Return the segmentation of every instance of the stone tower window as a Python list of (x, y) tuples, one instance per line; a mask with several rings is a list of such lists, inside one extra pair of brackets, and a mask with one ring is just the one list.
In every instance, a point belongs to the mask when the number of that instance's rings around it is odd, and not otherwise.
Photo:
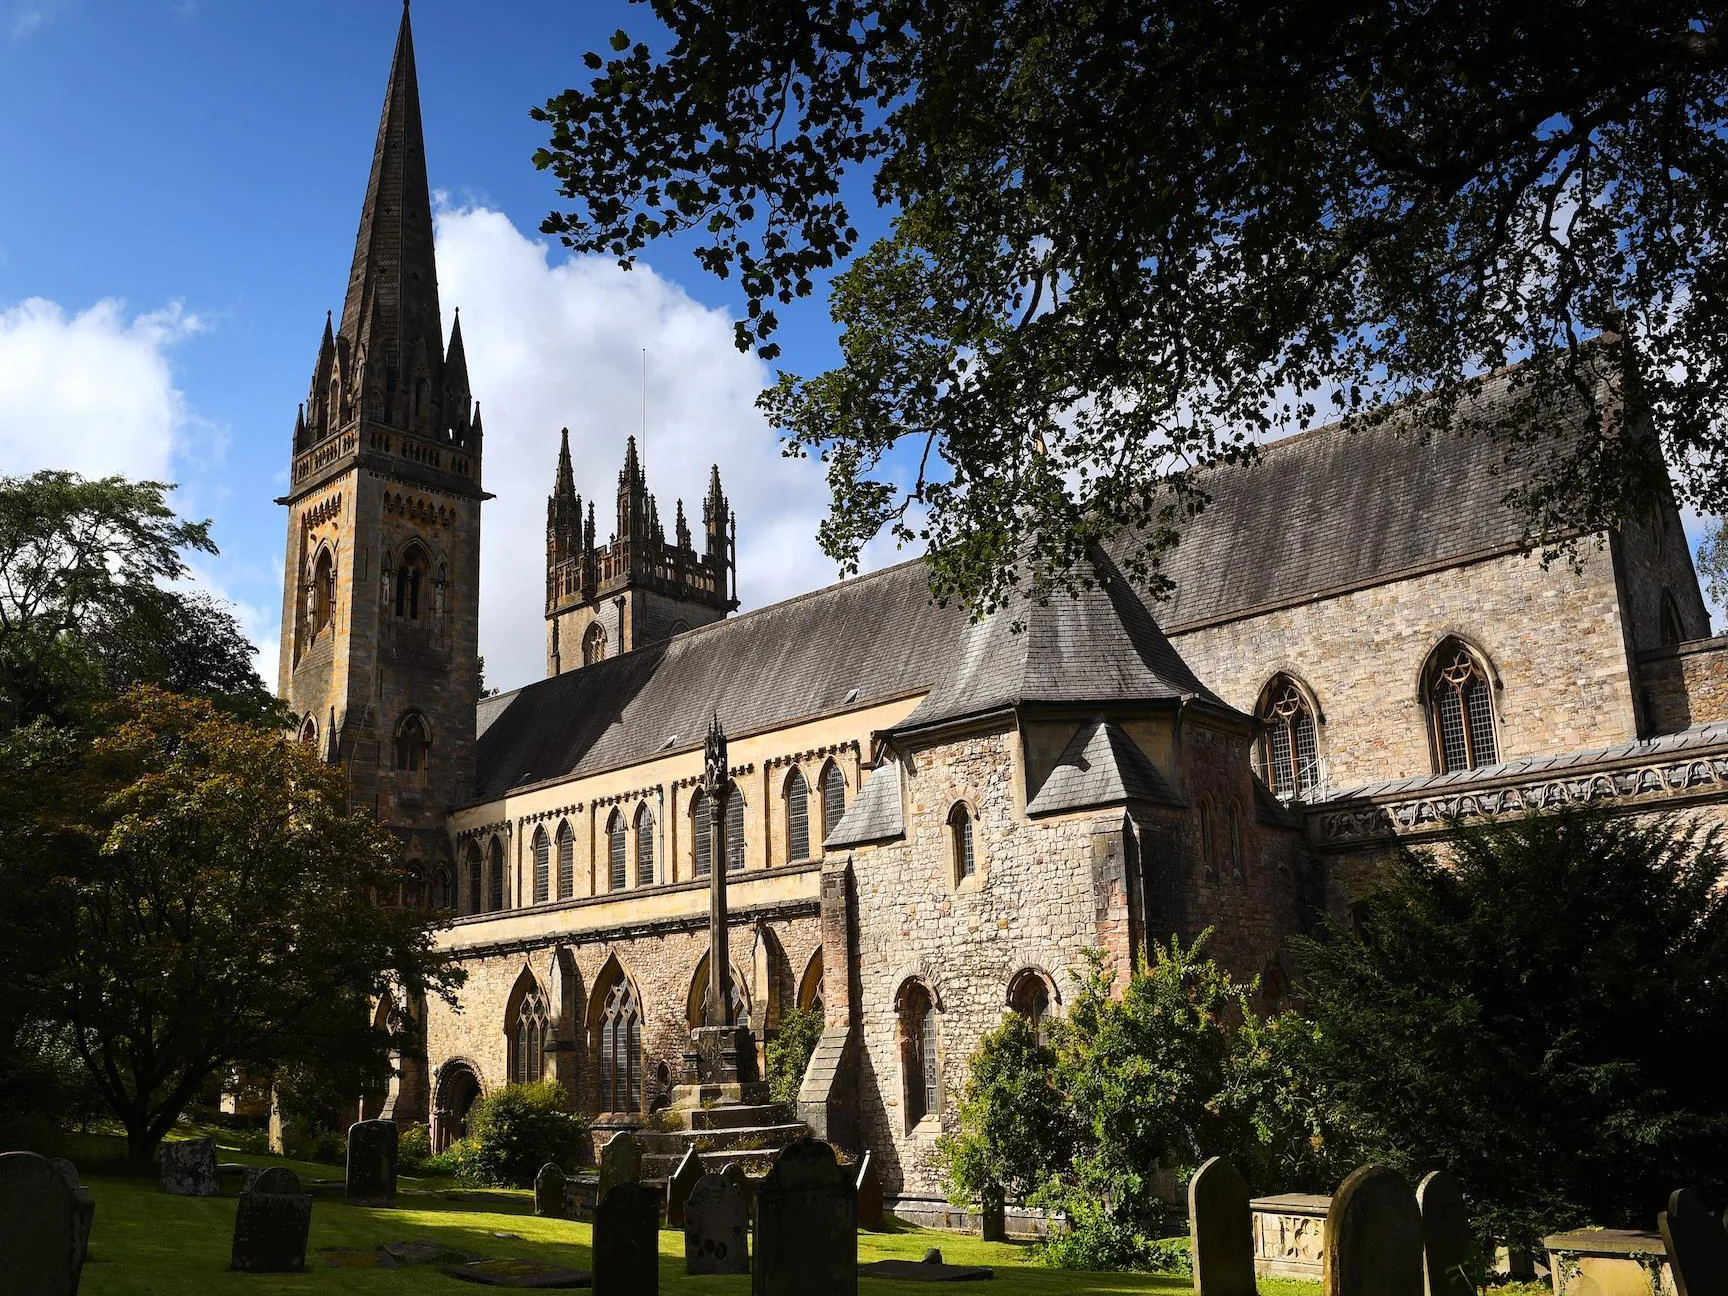
[(950, 811), (947, 822), (949, 831), (952, 867), (956, 883), (963, 882), (975, 876), (976, 870), (973, 821), (969, 808), (963, 803), (956, 803)]
[(471, 840), (466, 847), (464, 862), (464, 874), (466, 891), (463, 903), (463, 913), (476, 914), (484, 910), (484, 898), (483, 891), (484, 879), (480, 847)]
[(417, 542), (405, 548), (396, 572), (394, 599), (395, 616), (416, 621), (420, 616), (426, 576), (430, 564), (425, 550)]
[(1430, 718), (1431, 740), (1439, 772), (1445, 773), (1493, 764), (1497, 759), (1491, 679), (1485, 664), (1472, 649), (1457, 639), (1448, 639), (1435, 649), (1424, 677)]
[(641, 1014), (633, 989), (627, 979), (621, 977), (607, 996), (599, 1031), (600, 1075), (600, 1108), (604, 1111), (637, 1111), (640, 1106), (642, 1073), (641, 1050)]
[(705, 793), (698, 790), (691, 801), (690, 812), (692, 816), (693, 877), (706, 877), (712, 872), (713, 852), (712, 826)]
[(328, 548), (321, 548), (314, 561), (309, 593), (309, 631), (308, 638), (313, 637), (333, 623), (335, 603), (335, 572), (333, 556)]
[(430, 736), (423, 718), (417, 712), (408, 712), (397, 725), (395, 740), (395, 769), (424, 777), (427, 750), (430, 743)]
[(1216, 881), (1218, 876), (1215, 806), (1210, 793), (1203, 793), (1200, 799), (1199, 809), (1202, 865), (1204, 877), (1209, 881)]
[(823, 839), (834, 831), (845, 811), (845, 782), (840, 770), (833, 761), (829, 761), (822, 772), (820, 783), (823, 811)]
[(638, 807), (635, 818), (636, 869), (638, 886), (652, 886), (655, 882), (655, 819), (652, 811), (646, 803)]
[(511, 1077), (513, 1083), (530, 1083), (543, 1079), (545, 1051), (550, 1035), (550, 1018), (539, 989), (536, 985), (524, 995), (519, 1006), (513, 1031)]
[(570, 899), (573, 893), (573, 867), (574, 835), (567, 821), (561, 821), (556, 835), (557, 867), (557, 895), (559, 900)]
[(453, 886), (450, 868), (446, 862), (440, 862), (433, 871), (430, 897), (431, 907), (440, 910), (449, 910), (454, 908)]
[(538, 904), (547, 902), (550, 896), (550, 840), (543, 826), (536, 828), (532, 842), (533, 870), (533, 903)]
[(744, 867), (746, 844), (744, 817), (744, 799), (736, 783), (729, 784), (725, 810), (724, 835), (724, 850), (727, 872), (736, 872)]
[(1027, 968), (1015, 974), (1009, 984), (1007, 1000), (1010, 1009), (1028, 1020), (1036, 1032), (1039, 1045), (1048, 1044), (1048, 1024), (1051, 1002), (1050, 984), (1046, 976), (1039, 969)]
[(1257, 714), (1262, 723), (1261, 758), (1262, 771), (1274, 794), (1284, 799), (1308, 796), (1317, 786), (1319, 779), (1317, 732), (1314, 708), (1306, 692), (1289, 675), (1279, 674), (1263, 690)]
[(488, 846), (488, 910), (493, 912), (502, 911), (506, 907), (504, 855), (500, 841), (495, 836)]
[(811, 857), (809, 812), (810, 804), (808, 784), (800, 771), (795, 766), (787, 777), (784, 788), (787, 842), (786, 858), (788, 863), (803, 860)]
[(590, 625), (582, 640), (582, 660), (584, 665), (591, 665), (604, 659), (607, 655), (607, 635), (603, 626), (596, 622)]
[(906, 983), (899, 996), (899, 1049), (901, 1054), (906, 1118), (908, 1129), (940, 1110), (936, 1010), (934, 999), (927, 987), (918, 980)]
[(627, 836), (625, 820), (621, 812), (615, 808), (609, 817), (606, 828), (608, 843), (609, 873), (609, 886), (612, 891), (624, 890), (628, 884), (627, 867)]
[(1227, 817), (1229, 858), (1233, 880), (1240, 883), (1245, 881), (1245, 866), (1242, 815), (1240, 803), (1233, 799), (1229, 805)]

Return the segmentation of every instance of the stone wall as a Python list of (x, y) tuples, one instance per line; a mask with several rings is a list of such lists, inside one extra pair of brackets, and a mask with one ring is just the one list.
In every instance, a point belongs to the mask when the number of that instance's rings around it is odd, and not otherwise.
[(1710, 722), (1728, 720), (1728, 636), (1698, 640), (1640, 653), (1637, 660), (1645, 714), (1652, 733), (1667, 733)]
[(1232, 705), (1252, 714), (1270, 677), (1284, 670), (1307, 684), (1319, 701), (1318, 742), (1328, 785), (1334, 789), (1434, 773), (1427, 718), (1419, 697), (1420, 672), (1433, 648), (1449, 633), (1462, 637), (1485, 653), (1500, 679), (1495, 692), (1498, 745), (1502, 758), (1575, 750), (1631, 739), (1638, 733), (1613, 560), (1605, 547), (1586, 547), (1577, 570), (1561, 562), (1544, 569), (1538, 558), (1505, 554), (1216, 625), (1172, 628), (1170, 639), (1200, 679)]

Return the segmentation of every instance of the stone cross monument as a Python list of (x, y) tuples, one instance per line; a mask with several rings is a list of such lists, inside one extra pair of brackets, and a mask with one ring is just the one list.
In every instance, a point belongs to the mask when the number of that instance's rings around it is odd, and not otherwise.
[(723, 1028), (732, 1026), (727, 894), (727, 856), (730, 844), (723, 841), (726, 805), (729, 789), (727, 741), (716, 712), (706, 738), (703, 785), (710, 817), (710, 902), (709, 909), (710, 945), (709, 974), (705, 1000), (704, 1025), (711, 1028)]

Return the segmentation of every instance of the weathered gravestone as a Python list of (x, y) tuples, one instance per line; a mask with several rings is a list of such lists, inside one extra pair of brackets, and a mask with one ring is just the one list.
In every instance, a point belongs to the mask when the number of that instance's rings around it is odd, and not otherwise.
[(1003, 1242), (1007, 1241), (1005, 1202), (998, 1197), (984, 1199), (980, 1206), (981, 1230), (981, 1240), (989, 1242)]
[(618, 1183), (603, 1195), (596, 1209), (592, 1243), (593, 1288), (598, 1296), (653, 1296), (658, 1292), (660, 1195), (653, 1187), (640, 1183)]
[(1200, 1165), (1189, 1185), (1190, 1232), (1194, 1287), (1199, 1296), (1258, 1296), (1255, 1275), (1253, 1225), (1248, 1185), (1229, 1160), (1217, 1156)]
[(700, 1156), (692, 1146), (687, 1149), (674, 1172), (667, 1182), (665, 1216), (667, 1228), (683, 1228), (685, 1205), (690, 1193), (704, 1175)]
[(63, 1158), (52, 1158), (51, 1163), (62, 1176), (72, 1196), (73, 1204), (73, 1217), (77, 1263), (80, 1268), (88, 1258), (88, 1245), (96, 1204), (82, 1184), (78, 1171), (73, 1163)]
[(857, 1198), (857, 1227), (870, 1231), (879, 1231), (883, 1230), (885, 1209), (884, 1196), (872, 1153), (867, 1150), (858, 1163), (855, 1183)]
[(1667, 1210), (1658, 1215), (1658, 1228), (1665, 1247), (1678, 1296), (1715, 1296), (1728, 1291), (1728, 1237), (1724, 1221), (1711, 1215), (1697, 1194), (1690, 1189), (1678, 1189), (1670, 1197)]
[(624, 1130), (615, 1134), (601, 1149), (599, 1159), (598, 1183), (596, 1203), (603, 1202), (610, 1189), (621, 1184), (638, 1182), (641, 1178), (642, 1152), (640, 1141), (632, 1130)]
[(312, 1195), (303, 1192), (297, 1176), (286, 1168), (272, 1167), (257, 1176), (239, 1198), (232, 1237), (230, 1270), (254, 1273), (296, 1273), (304, 1271), (312, 1208)]
[(162, 1143), (159, 1150), (160, 1186), (164, 1191), (178, 1195), (209, 1196), (219, 1195), (220, 1185), (214, 1138), (209, 1137)]
[(1416, 1192), (1422, 1235), (1424, 1290), (1427, 1296), (1474, 1296), (1475, 1286), (1466, 1269), (1472, 1245), (1468, 1217), (1461, 1188), (1453, 1176), (1443, 1171), (1432, 1171), (1421, 1180)]
[(756, 1193), (756, 1228), (752, 1273), (752, 1296), (857, 1296), (856, 1184), (846, 1168), (839, 1165), (829, 1144), (806, 1138), (783, 1149)]
[(1324, 1296), (1423, 1296), (1422, 1223), (1413, 1192), (1402, 1176), (1390, 1168), (1369, 1165), (1353, 1170), (1334, 1195), (1327, 1215)]
[(721, 1173), (704, 1175), (691, 1191), (684, 1205), (684, 1224), (686, 1274), (747, 1274), (751, 1272), (748, 1236), (752, 1191), (742, 1172), (734, 1165)]
[(568, 1207), (568, 1183), (565, 1174), (556, 1164), (547, 1163), (538, 1172), (534, 1181), (534, 1214), (539, 1217), (564, 1218)]
[(394, 1121), (378, 1119), (358, 1122), (350, 1126), (348, 1133), (346, 1174), (346, 1198), (349, 1203), (362, 1206), (393, 1207), (396, 1199), (399, 1131)]
[(6, 1281), (5, 1291), (41, 1296), (75, 1296), (80, 1276), (73, 1197), (60, 1171), (48, 1160), (30, 1152), (0, 1153), (0, 1278)]

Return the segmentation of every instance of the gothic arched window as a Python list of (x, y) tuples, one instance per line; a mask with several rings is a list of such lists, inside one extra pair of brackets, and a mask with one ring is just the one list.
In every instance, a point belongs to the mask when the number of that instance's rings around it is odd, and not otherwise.
[(592, 623), (585, 633), (582, 642), (582, 660), (584, 665), (590, 665), (602, 660), (607, 656), (607, 635), (604, 627), (597, 623)]
[(430, 564), (425, 550), (419, 543), (410, 543), (404, 551), (396, 571), (394, 606), (396, 616), (412, 620), (419, 619), (423, 589)]
[(745, 836), (743, 795), (734, 782), (728, 786), (724, 820), (724, 848), (727, 872), (734, 872), (743, 868), (745, 859)]
[(834, 831), (845, 811), (845, 781), (837, 764), (829, 760), (821, 775), (819, 785), (823, 809), (823, 839)]
[(707, 877), (712, 870), (713, 852), (713, 837), (711, 817), (706, 793), (698, 790), (692, 799), (690, 810), (692, 818), (692, 864), (694, 877)]
[(1677, 603), (1671, 591), (1665, 590), (1661, 594), (1660, 621), (1661, 644), (1665, 647), (1675, 646), (1685, 641), (1686, 636)]
[(400, 771), (424, 775), (426, 753), (430, 743), (430, 736), (423, 718), (416, 712), (409, 712), (398, 723), (395, 738), (395, 768)]
[(787, 777), (784, 787), (786, 818), (787, 848), (786, 857), (789, 862), (807, 859), (811, 856), (809, 814), (810, 802), (808, 785), (801, 772), (795, 766)]
[(1233, 881), (1245, 882), (1245, 865), (1242, 817), (1240, 803), (1233, 799), (1228, 808), (1227, 819), (1229, 856)]
[(532, 843), (533, 869), (533, 903), (538, 904), (547, 902), (550, 894), (550, 840), (543, 826), (538, 826), (535, 831)]
[(1009, 985), (1007, 999), (1009, 1009), (1028, 1020), (1035, 1030), (1040, 1044), (1047, 1043), (1051, 998), (1050, 986), (1045, 976), (1037, 969), (1027, 968), (1015, 974)]
[(298, 740), (302, 745), (315, 746), (317, 739), (317, 723), (314, 717), (310, 714), (305, 717), (299, 731)]
[(511, 1053), (511, 1078), (513, 1083), (531, 1083), (543, 1078), (546, 1047), (550, 1039), (550, 1018), (540, 991), (537, 985), (524, 995), (519, 1005), (514, 1026)]
[(641, 1013), (632, 987), (627, 979), (621, 977), (607, 996), (599, 1029), (600, 1075), (600, 1106), (602, 1111), (635, 1111), (640, 1108), (642, 1071), (641, 1050)]
[(574, 835), (567, 821), (561, 821), (556, 836), (557, 882), (557, 895), (560, 900), (571, 898), (573, 893), (573, 867)]
[(1430, 717), (1431, 739), (1439, 772), (1445, 773), (1493, 764), (1497, 759), (1491, 677), (1485, 663), (1464, 643), (1454, 638), (1443, 641), (1431, 655), (1424, 679)]
[(962, 882), (976, 875), (976, 863), (974, 841), (974, 826), (969, 808), (963, 803), (957, 803), (952, 807), (947, 820), (950, 843), (951, 865), (956, 883)]
[(636, 881), (638, 886), (652, 886), (655, 882), (655, 820), (652, 810), (644, 803), (636, 811), (634, 826), (635, 833)]
[(466, 847), (464, 866), (466, 893), (464, 900), (464, 913), (476, 914), (484, 911), (484, 879), (481, 852), (477, 843), (470, 841)]
[(1199, 807), (1202, 866), (1205, 879), (1216, 882), (1218, 876), (1216, 830), (1214, 804), (1210, 792), (1201, 795)]
[(488, 910), (494, 912), (501, 911), (506, 907), (504, 855), (500, 841), (495, 836), (488, 846)]
[(328, 548), (321, 548), (315, 557), (308, 596), (310, 637), (316, 635), (333, 622), (335, 603), (335, 568), (333, 556)]
[(449, 910), (454, 908), (453, 886), (450, 868), (447, 863), (441, 862), (435, 867), (432, 877), (430, 900), (432, 907), (439, 910)]
[(609, 875), (609, 888), (614, 891), (624, 890), (628, 883), (627, 868), (627, 837), (625, 821), (621, 812), (615, 808), (609, 817), (606, 828), (608, 843)]
[(1263, 726), (1261, 762), (1265, 777), (1275, 795), (1286, 799), (1310, 795), (1319, 782), (1319, 768), (1316, 721), (1312, 705), (1303, 689), (1289, 676), (1281, 674), (1271, 680), (1262, 693), (1258, 714)]
[(939, 1110), (937, 1030), (935, 1001), (928, 988), (920, 982), (912, 981), (901, 990), (898, 1017), (906, 1117), (909, 1128)]

